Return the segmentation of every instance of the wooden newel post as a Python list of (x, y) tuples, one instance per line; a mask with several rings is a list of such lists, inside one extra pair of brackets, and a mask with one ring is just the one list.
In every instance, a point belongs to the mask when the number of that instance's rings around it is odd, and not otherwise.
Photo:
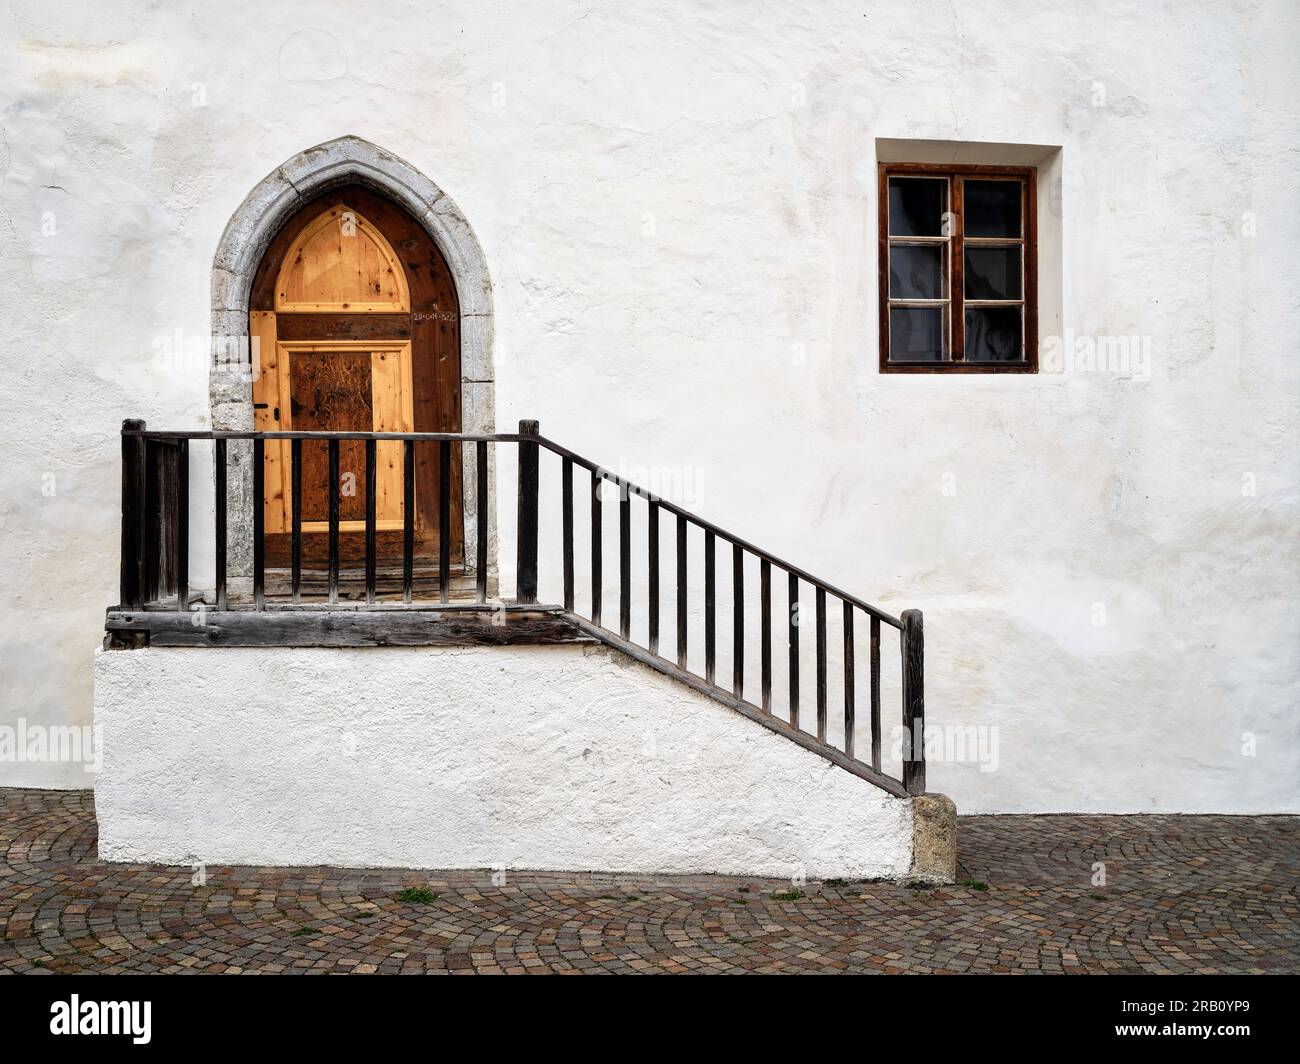
[(910, 796), (926, 793), (926, 777), (924, 743), (924, 651), (923, 616), (920, 610), (905, 610), (901, 616), (903, 626), (901, 634), (903, 722), (906, 733), (904, 746), (903, 783)]
[[(521, 603), (533, 603), (537, 601), (538, 559), (538, 537), (539, 449), (537, 443), (521, 441), (519, 445), (518, 478), (517, 542), (517, 601)], [(526, 437), (539, 436), (539, 421), (522, 419), (519, 423), (519, 435)]]
[(143, 609), (146, 591), (145, 587), (146, 549), (145, 519), (147, 486), (146, 467), (146, 442), (144, 438), (127, 434), (146, 430), (144, 420), (128, 419), (122, 423), (122, 486), (121, 501), (122, 513), (120, 579), (120, 604), (124, 607)]

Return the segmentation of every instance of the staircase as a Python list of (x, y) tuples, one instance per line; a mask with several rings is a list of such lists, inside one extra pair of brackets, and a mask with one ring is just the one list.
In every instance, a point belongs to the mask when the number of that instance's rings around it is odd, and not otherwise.
[[(325, 432), (150, 432), (137, 420), (123, 423), (123, 514), (121, 598), (106, 620), (107, 646), (349, 646), (599, 642), (727, 707), (895, 797), (905, 798), (925, 793), (923, 625), (917, 609), (895, 617), (542, 436), (536, 421), (522, 421), (516, 434)], [(365, 440), (367, 475), (364, 567), (348, 571), (339, 562), (339, 477), (329, 485), (328, 563), (324, 572), (303, 568), (300, 507), (294, 505), (290, 569), (267, 569), (261, 506), (244, 516), (252, 541), (248, 591), (229, 578), (231, 501), (262, 498), (265, 444), (290, 439), (296, 457), (304, 445), (328, 447), (332, 471), (337, 471), (340, 440)], [(415, 558), (415, 447), (438, 447), (437, 528), (450, 528), (453, 461), (474, 485), (463, 568), (455, 571), (444, 539), (437, 559)], [(207, 603), (190, 592), (188, 526), (189, 446), (193, 440), (211, 441), (217, 486), (215, 595)], [(518, 448), (515, 595), (511, 600), (489, 593), (489, 446)], [(378, 441), (403, 441), (405, 497), (402, 565), (381, 566), (376, 549), (374, 474)], [(891, 716), (903, 729), (897, 776), (883, 767), (882, 637), (897, 632), (897, 707)], [(605, 520), (616, 504), (617, 622), (606, 622)], [(644, 625), (633, 622), (633, 504), (645, 536)], [(542, 511), (541, 455), (559, 463), (559, 504)], [(554, 601), (538, 597), (543, 541), (546, 561), (558, 561)], [(661, 601), (672, 591), (671, 657), (661, 651)], [(590, 524), (585, 538), (575, 535), (575, 472)], [(731, 644), (723, 649), (731, 675), (719, 677), (719, 626)], [(584, 607), (580, 609), (577, 543), (581, 541)], [(719, 588), (719, 554), (731, 586)], [(239, 486), (239, 469), (250, 475), (251, 485)], [(758, 653), (749, 645), (756, 626)]]

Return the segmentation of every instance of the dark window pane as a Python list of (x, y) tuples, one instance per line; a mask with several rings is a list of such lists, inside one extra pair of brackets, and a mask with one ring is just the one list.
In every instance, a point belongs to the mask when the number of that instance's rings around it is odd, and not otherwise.
[(1023, 362), (1021, 311), (1020, 307), (1004, 308), (979, 307), (965, 309), (965, 333), (964, 356), (966, 362)]
[(891, 307), (890, 312), (890, 361), (940, 361), (943, 356), (943, 315), (947, 312), (947, 307)]
[(891, 245), (890, 251), (889, 297), (895, 299), (934, 299), (943, 298), (942, 269), (944, 247), (936, 245)]
[(1020, 181), (988, 180), (967, 178), (964, 183), (964, 235), (968, 237), (1019, 237), (1021, 233), (1021, 209), (1022, 185)]
[(943, 213), (946, 209), (947, 183), (945, 179), (891, 177), (889, 181), (888, 230), (891, 236), (942, 236)]
[(1003, 247), (980, 245), (966, 245), (965, 250), (964, 285), (965, 297), (969, 299), (1020, 299), (1022, 291), (1020, 253), (1019, 246)]

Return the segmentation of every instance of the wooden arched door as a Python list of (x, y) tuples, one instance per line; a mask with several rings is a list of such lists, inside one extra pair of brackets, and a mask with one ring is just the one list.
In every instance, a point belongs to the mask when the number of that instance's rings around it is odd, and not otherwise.
[[(459, 309), (448, 264), (424, 229), (404, 209), (360, 186), (344, 186), (311, 200), (290, 219), (268, 249), (256, 273), (250, 298), (250, 335), (256, 342), (260, 366), (253, 385), (254, 426), (257, 430), (412, 431), (460, 431)], [(264, 515), (269, 568), (289, 565), (292, 505), (291, 445), (286, 440), (266, 444)], [(327, 555), (328, 505), (328, 454), (325, 442), (304, 441), (301, 464), (304, 567), (322, 565)], [(402, 443), (384, 441), (377, 445), (376, 506), (379, 566), (400, 564), (403, 526)], [(350, 585), (347, 569), (364, 560), (365, 454), (362, 441), (343, 441), (340, 446), (340, 556), (344, 564), (343, 587)], [(416, 444), (416, 564), (431, 572), (439, 554), (437, 446)], [(451, 466), (451, 556), (454, 568), (463, 568), (461, 457), (456, 447)]]

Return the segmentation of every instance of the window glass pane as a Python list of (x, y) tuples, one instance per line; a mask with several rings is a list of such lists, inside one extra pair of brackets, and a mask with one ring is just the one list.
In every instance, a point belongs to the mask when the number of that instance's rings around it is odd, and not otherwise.
[(1020, 246), (1004, 247), (981, 245), (965, 245), (964, 287), (965, 297), (969, 299), (1020, 299), (1022, 291), (1020, 253)]
[(964, 182), (964, 235), (968, 237), (1019, 237), (1021, 233), (1021, 181), (972, 179), (968, 177)]
[(1023, 362), (1021, 311), (1020, 307), (979, 307), (965, 309), (965, 333), (964, 356), (966, 362)]
[(895, 299), (936, 299), (945, 297), (942, 274), (944, 247), (937, 245), (891, 245), (889, 252), (890, 273), (889, 282), (889, 297)]
[(943, 317), (948, 307), (891, 307), (890, 312), (890, 360), (895, 361), (938, 361), (943, 358), (944, 346)]
[(946, 207), (947, 179), (890, 177), (889, 182), (888, 227), (890, 236), (942, 236), (942, 218)]

